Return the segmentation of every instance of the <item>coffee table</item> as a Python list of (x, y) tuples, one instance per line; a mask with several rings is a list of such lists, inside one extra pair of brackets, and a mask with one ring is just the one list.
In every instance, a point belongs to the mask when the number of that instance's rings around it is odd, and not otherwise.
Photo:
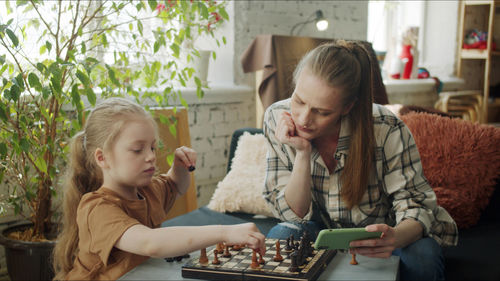
[[(347, 253), (338, 252), (322, 274), (317, 280), (399, 280), (399, 256), (392, 256), (387, 259), (370, 258), (358, 255), (356, 258), (359, 264), (355, 265), (350, 265), (351, 255)], [(181, 267), (187, 262), (187, 258), (181, 261), (167, 262), (163, 259), (155, 259), (151, 258), (124, 275), (118, 280), (199, 280), (197, 279), (187, 279), (182, 277)], [(190, 254), (191, 258), (195, 257), (199, 257), (199, 251)]]

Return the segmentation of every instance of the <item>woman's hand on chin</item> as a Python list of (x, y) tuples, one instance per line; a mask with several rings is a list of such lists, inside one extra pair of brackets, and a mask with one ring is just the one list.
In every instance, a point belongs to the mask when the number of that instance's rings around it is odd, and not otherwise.
[(283, 112), (279, 121), (276, 128), (275, 135), (276, 137), (281, 143), (286, 144), (294, 148), (299, 151), (306, 151), (311, 152), (311, 145), (310, 141), (298, 135), (297, 132), (296, 126), (294, 122), (291, 117), (290, 113), (286, 112)]

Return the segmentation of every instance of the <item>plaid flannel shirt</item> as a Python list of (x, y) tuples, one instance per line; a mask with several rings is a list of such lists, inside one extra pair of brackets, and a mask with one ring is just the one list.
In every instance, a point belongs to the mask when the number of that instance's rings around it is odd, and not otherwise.
[[(375, 173), (371, 173), (366, 192), (358, 205), (349, 210), (341, 199), (340, 194), (342, 187), (340, 176), (349, 152), (350, 129), (347, 118), (342, 119), (338, 145), (334, 156), (337, 161), (337, 166), (331, 175), (318, 151), (314, 146), (311, 155), (311, 184), (312, 200), (326, 210), (334, 227), (363, 227), (367, 225), (380, 223), (395, 226), (406, 218), (413, 218), (421, 224), (424, 230), (424, 236), (432, 237), (441, 245), (456, 245), (458, 240), (458, 230), (454, 221), (445, 209), (437, 205), (436, 195), (424, 176), (419, 154), (414, 140), (407, 126), (384, 106), (373, 104), (373, 110), (375, 139), (376, 137)], [(312, 201), (308, 213), (301, 219), (290, 208), (284, 196), (285, 187), (291, 175), (296, 151), (292, 147), (280, 143), (275, 136), (275, 128), (283, 111), (290, 111), (290, 98), (273, 104), (266, 110), (263, 126), (268, 145), (266, 179), (263, 194), (275, 216), (284, 221), (301, 222), (312, 219)]]

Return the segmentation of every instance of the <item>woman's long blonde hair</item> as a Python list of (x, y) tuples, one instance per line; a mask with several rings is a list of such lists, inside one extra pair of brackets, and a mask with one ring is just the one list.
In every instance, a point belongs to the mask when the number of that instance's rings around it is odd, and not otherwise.
[(375, 140), (372, 111), (373, 93), (372, 61), (368, 52), (361, 42), (338, 40), (332, 43), (324, 44), (314, 49), (304, 56), (295, 70), (294, 76), (295, 82), (302, 71), (305, 67), (332, 87), (340, 89), (343, 94), (343, 103), (346, 107), (353, 103), (352, 107), (348, 114), (352, 134), (350, 138), (349, 153), (341, 177), (341, 195), (347, 206), (351, 208), (359, 203), (367, 189), (368, 179), (373, 167)]
[(94, 158), (94, 153), (97, 148), (109, 149), (112, 145), (126, 122), (138, 118), (146, 118), (156, 124), (149, 113), (137, 104), (122, 98), (109, 98), (95, 107), (87, 118), (84, 129), (73, 137), (70, 146), (70, 164), (68, 168), (64, 189), (62, 229), (57, 239), (53, 254), (53, 264), (55, 275), (54, 280), (64, 280), (68, 272), (72, 269), (75, 258), (78, 252), (78, 228), (76, 220), (77, 210), (80, 200), (85, 193), (94, 191), (101, 187), (103, 180), (103, 175)]

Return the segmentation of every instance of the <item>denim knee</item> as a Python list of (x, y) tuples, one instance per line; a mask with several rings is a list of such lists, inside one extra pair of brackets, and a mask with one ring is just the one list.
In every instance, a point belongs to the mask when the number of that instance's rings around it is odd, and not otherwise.
[(283, 222), (279, 223), (271, 229), (268, 233), (266, 237), (268, 238), (281, 239), (286, 239), (292, 235), (293, 235), (295, 239), (299, 239), (303, 235), (304, 231), (306, 231), (311, 241), (315, 241), (316, 237), (321, 229), (317, 223), (313, 221), (308, 221), (303, 223), (287, 222)]
[(397, 249), (392, 253), (395, 255), (400, 256), (400, 274), (401, 280), (445, 280), (444, 259), (441, 247), (434, 239), (427, 237), (419, 240), (401, 249)]

